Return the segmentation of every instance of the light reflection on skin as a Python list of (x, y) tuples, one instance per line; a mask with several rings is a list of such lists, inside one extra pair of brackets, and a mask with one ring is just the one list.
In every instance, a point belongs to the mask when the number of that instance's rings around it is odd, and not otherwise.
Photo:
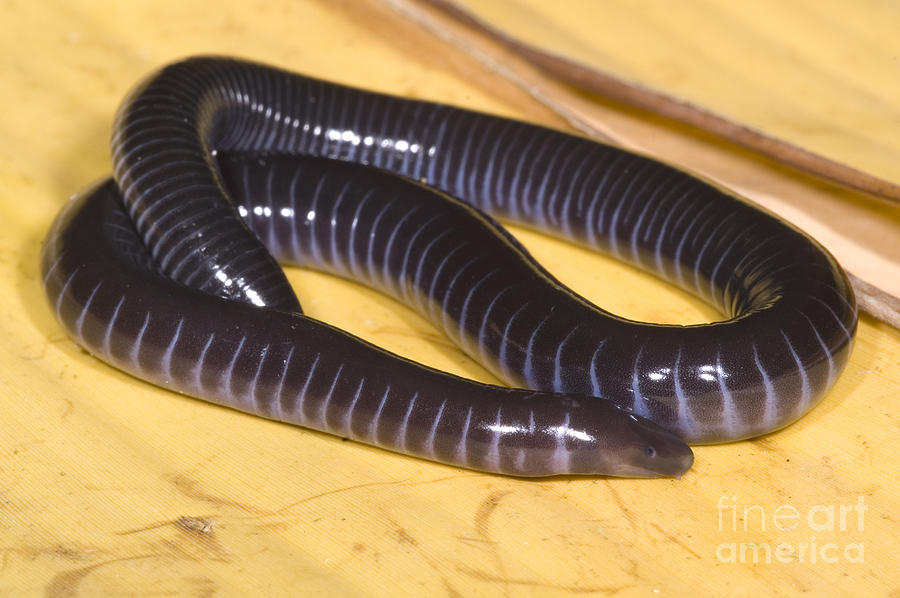
[(653, 371), (648, 372), (647, 375), (648, 378), (653, 381), (661, 381), (667, 379), (671, 374), (671, 368), (664, 367)]
[[(696, 377), (707, 382), (717, 382), (720, 380), (726, 380), (730, 377), (730, 373), (720, 365), (712, 364), (698, 366)], [(646, 373), (646, 377), (653, 382), (659, 382), (667, 380), (672, 376), (673, 372), (672, 368), (666, 367), (661, 367)]]
[(593, 441), (594, 437), (581, 430), (572, 429), (567, 426), (559, 426), (555, 428), (555, 435), (558, 437), (569, 437), (573, 439), (588, 442)]
[(703, 365), (698, 368), (699, 372), (698, 377), (706, 381), (716, 382), (720, 379), (727, 379), (730, 374), (718, 365)]
[(248, 288), (246, 282), (242, 277), (236, 280), (229, 278), (227, 274), (222, 270), (217, 268), (216, 270), (215, 277), (223, 283), (225, 287), (231, 287), (232, 285), (236, 285), (240, 288), (242, 288), (245, 295), (254, 305), (261, 307), (265, 307), (265, 303), (256, 291), (251, 288)]
[[(594, 437), (582, 430), (574, 429), (564, 425), (549, 428), (553, 436), (560, 437), (569, 437), (575, 440), (590, 442), (594, 440)], [(491, 432), (504, 435), (509, 434), (525, 434), (530, 432), (529, 427), (521, 425), (499, 424), (490, 424), (487, 427)]]
[[(325, 137), (331, 141), (340, 141), (351, 144), (355, 146), (363, 145), (369, 147), (377, 144), (382, 148), (391, 148), (400, 152), (419, 153), (423, 148), (419, 143), (411, 143), (407, 140), (399, 139), (383, 138), (379, 140), (370, 135), (363, 137), (354, 131), (349, 129), (345, 130), (335, 129), (332, 128), (325, 131)], [(320, 126), (316, 126), (312, 131), (313, 135), (321, 135), (322, 131)], [(430, 157), (436, 152), (435, 147), (430, 147), (427, 152)], [(302, 129), (307, 132), (310, 130), (310, 124), (305, 124)]]
[(221, 281), (227, 287), (232, 285), (233, 281), (229, 278), (227, 276), (225, 272), (221, 270), (218, 270), (215, 275), (217, 279)]
[(257, 306), (263, 307), (267, 304), (262, 300), (257, 292), (253, 290), (248, 288), (249, 289), (245, 289), (245, 294), (252, 303)]

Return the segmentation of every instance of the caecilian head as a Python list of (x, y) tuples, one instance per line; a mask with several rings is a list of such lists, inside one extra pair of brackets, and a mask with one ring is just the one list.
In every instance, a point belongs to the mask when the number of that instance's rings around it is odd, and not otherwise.
[(679, 478), (692, 466), (694, 458), (691, 448), (678, 436), (651, 421), (631, 413), (619, 417), (610, 434), (613, 441), (607, 452), (614, 457), (608, 464), (609, 475), (625, 477), (674, 477)]
[(648, 420), (616, 406), (610, 402), (592, 397), (560, 397), (560, 410), (564, 415), (551, 418), (545, 428), (544, 436), (547, 449), (547, 461), (559, 466), (564, 464), (567, 475), (598, 475), (645, 478), (660, 477), (680, 477), (693, 465), (693, 453), (689, 446), (675, 434)]

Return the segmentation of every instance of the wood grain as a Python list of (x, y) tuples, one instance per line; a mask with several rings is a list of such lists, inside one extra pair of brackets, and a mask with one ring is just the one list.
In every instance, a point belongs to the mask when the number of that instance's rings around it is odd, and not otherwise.
[[(215, 596), (726, 595), (889, 595), (899, 589), (897, 562), (900, 500), (896, 405), (900, 384), (900, 333), (864, 318), (850, 366), (825, 401), (796, 426), (759, 440), (697, 449), (697, 465), (683, 480), (560, 480), (534, 482), (484, 475), (427, 463), (245, 415), (157, 389), (99, 363), (66, 339), (45, 303), (37, 273), (40, 242), (53, 216), (70, 194), (110, 170), (107, 141), (113, 111), (126, 90), (152, 68), (194, 52), (237, 54), (340, 81), (416, 97), (435, 99), (561, 127), (566, 123), (519, 88), (441, 42), (383, 2), (292, 1), (198, 3), (166, 0), (146, 1), (51, 0), (7, 3), (5, 15), (15, 26), (0, 42), (3, 57), (0, 139), (0, 306), (0, 594), (20, 596), (171, 595)], [(295, 271), (290, 276), (307, 311), (399, 353), (484, 381), (490, 377), (415, 314), (361, 287), (312, 273)], [(531, 250), (554, 272), (589, 298), (623, 315), (667, 322), (710, 321), (715, 311), (639, 272), (535, 233), (516, 231)], [(752, 563), (754, 552), (784, 544), (783, 561)], [(844, 505), (846, 526), (827, 529), (827, 515)], [(809, 181), (784, 175), (794, 189), (805, 189)], [(803, 547), (815, 538), (817, 561)]]

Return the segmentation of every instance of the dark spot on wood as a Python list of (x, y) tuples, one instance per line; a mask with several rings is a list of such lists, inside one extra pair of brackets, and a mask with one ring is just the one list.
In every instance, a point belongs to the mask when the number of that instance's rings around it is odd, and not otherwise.
[(417, 540), (401, 527), (397, 527), (395, 530), (396, 535), (399, 543), (404, 544), (408, 544), (414, 546), (418, 546)]
[(190, 533), (204, 535), (211, 535), (216, 522), (212, 518), (183, 516), (178, 518), (174, 522), (175, 526), (183, 531)]

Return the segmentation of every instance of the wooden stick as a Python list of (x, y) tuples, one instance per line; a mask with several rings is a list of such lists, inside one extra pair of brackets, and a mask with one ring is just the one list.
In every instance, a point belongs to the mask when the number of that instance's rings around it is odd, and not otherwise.
[(859, 309), (877, 319), (890, 325), (895, 328), (900, 329), (900, 298), (887, 293), (874, 285), (848, 272), (848, 276), (854, 291)]

